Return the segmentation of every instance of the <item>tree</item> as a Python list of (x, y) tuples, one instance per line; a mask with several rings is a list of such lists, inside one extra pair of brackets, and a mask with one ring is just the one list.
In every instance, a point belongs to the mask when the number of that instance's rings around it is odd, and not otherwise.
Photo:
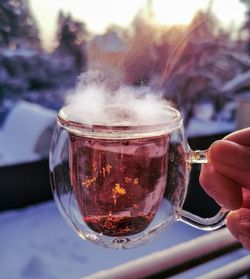
[(248, 35), (247, 39), (246, 48), (247, 48), (246, 50), (249, 55), (250, 55), (250, 4), (249, 0), (241, 0), (241, 2), (245, 4), (247, 8), (246, 16), (246, 20), (242, 28), (242, 29), (247, 31), (247, 35)]
[(58, 46), (56, 50), (57, 52), (73, 56), (75, 63), (76, 69), (79, 71), (83, 71), (86, 65), (85, 48), (86, 43), (88, 34), (86, 27), (84, 23), (73, 19), (70, 14), (66, 15), (60, 10), (58, 18), (57, 36)]
[(27, 0), (1, 0), (0, 3), (0, 46), (5, 47), (9, 47), (16, 48), (20, 47), (24, 45), (34, 48), (40, 48), (40, 42), (38, 28), (34, 18), (31, 13)]

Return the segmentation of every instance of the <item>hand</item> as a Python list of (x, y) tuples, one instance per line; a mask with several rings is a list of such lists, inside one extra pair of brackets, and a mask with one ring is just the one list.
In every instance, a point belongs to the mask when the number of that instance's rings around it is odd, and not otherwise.
[(225, 137), (224, 139), (217, 141), (211, 145), (208, 151), (208, 163), (202, 166), (200, 177), (200, 183), (208, 194), (215, 199), (217, 203), (226, 208), (231, 210), (227, 217), (227, 226), (233, 236), (239, 240), (246, 249), (250, 250), (250, 128), (245, 128), (247, 129), (240, 130)]

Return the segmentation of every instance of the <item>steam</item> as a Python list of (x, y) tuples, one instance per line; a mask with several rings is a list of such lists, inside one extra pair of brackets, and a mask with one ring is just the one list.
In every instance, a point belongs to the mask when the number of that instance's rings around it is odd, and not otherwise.
[(92, 125), (95, 124), (112, 126), (119, 125), (148, 125), (161, 123), (165, 121), (162, 116), (166, 114), (166, 105), (171, 106), (171, 103), (164, 100), (161, 96), (161, 92), (152, 92), (149, 87), (112, 86), (112, 89), (108, 80), (95, 73), (88, 73), (80, 75), (78, 83), (73, 94), (69, 96), (66, 101), (67, 113), (68, 119), (78, 122)]

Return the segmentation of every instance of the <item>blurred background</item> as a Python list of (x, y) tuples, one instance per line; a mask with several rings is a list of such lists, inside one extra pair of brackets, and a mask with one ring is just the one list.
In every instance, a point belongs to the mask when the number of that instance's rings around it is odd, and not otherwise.
[[(60, 0), (0, 0), (0, 212), (0, 238), (3, 255), (0, 265), (3, 278), (76, 278), (103, 268), (114, 266), (123, 262), (201, 235), (199, 231), (179, 225), (151, 245), (133, 252), (124, 252), (118, 256), (113, 251), (108, 253), (81, 241), (67, 228), (53, 203), (40, 203), (51, 199), (48, 159), (50, 143), (57, 112), (64, 104), (65, 97), (71, 94), (81, 73), (98, 70), (103, 72), (110, 84), (114, 81), (134, 87), (147, 86), (156, 92), (161, 91), (164, 98), (170, 100), (182, 112), (190, 146), (194, 149), (206, 149), (214, 141), (237, 129), (250, 126), (250, 2), (246, 0), (104, 0)], [(191, 186), (185, 205), (187, 209), (204, 216), (215, 213), (219, 208), (204, 193), (198, 183), (199, 168), (195, 168), (191, 173)], [(197, 197), (196, 204), (190, 197)], [(38, 203), (37, 207), (26, 207)], [(16, 251), (22, 251), (22, 258)]]
[[(126, 1), (106, 0), (77, 1), (1, 0), (0, 5), (0, 170), (2, 190), (0, 209), (5, 209), (22, 206), (51, 198), (48, 174), (48, 158), (50, 143), (57, 111), (63, 106), (65, 97), (72, 93), (79, 75), (84, 72), (97, 70), (101, 71), (110, 82), (118, 80), (121, 84), (137, 87), (148, 86), (155, 92), (162, 91), (163, 97), (171, 101), (182, 112), (189, 141), (192, 148), (207, 148), (215, 140), (236, 129), (249, 126), (250, 104), (249, 89), (250, 83), (250, 5), (248, 0), (205, 0), (201, 1), (191, 0), (187, 1), (147, 0)], [(23, 191), (17, 191), (21, 183)], [(39, 190), (34, 191), (34, 183)]]
[(77, 76), (81, 73), (90, 69), (101, 69), (119, 77), (122, 82), (134, 86), (146, 85), (156, 90), (162, 89), (166, 98), (172, 99), (183, 112), (187, 126), (192, 117), (201, 114), (197, 106), (207, 104), (210, 109), (204, 110), (202, 118), (233, 121), (235, 116), (235, 107), (231, 102), (236, 100), (236, 96), (248, 90), (248, 78), (250, 43), (250, 5), (248, 1), (229, 0), (177, 1), (152, 0), (120, 1), (109, 0), (103, 1), (73, 1), (2, 0), (0, 4), (0, 105), (1, 122), (12, 107), (21, 99), (57, 110), (62, 106), (65, 94), (75, 85)]
[[(190, 1), (145, 0), (125, 1), (109, 0), (103, 1), (93, 0), (89, 1), (9, 0), (1, 0), (0, 5), (0, 170), (2, 190), (0, 209), (17, 207), (51, 198), (47, 169), (50, 142), (57, 111), (63, 106), (65, 97), (71, 93), (81, 73), (94, 70), (102, 71), (110, 82), (117, 80), (122, 84), (138, 87), (149, 86), (154, 92), (163, 91), (163, 97), (171, 101), (182, 112), (189, 141), (192, 148), (207, 148), (215, 140), (236, 129), (249, 126), (250, 104), (249, 89), (250, 83), (250, 5), (248, 0), (216, 0)], [(20, 192), (15, 190), (21, 184), (24, 190)], [(34, 183), (39, 190), (34, 192)]]

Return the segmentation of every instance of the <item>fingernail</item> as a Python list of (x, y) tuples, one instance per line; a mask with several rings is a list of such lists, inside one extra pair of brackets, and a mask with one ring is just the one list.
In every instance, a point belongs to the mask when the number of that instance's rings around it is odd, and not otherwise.
[(239, 236), (239, 240), (245, 249), (250, 250), (250, 237), (246, 236), (247, 235), (240, 234)]

